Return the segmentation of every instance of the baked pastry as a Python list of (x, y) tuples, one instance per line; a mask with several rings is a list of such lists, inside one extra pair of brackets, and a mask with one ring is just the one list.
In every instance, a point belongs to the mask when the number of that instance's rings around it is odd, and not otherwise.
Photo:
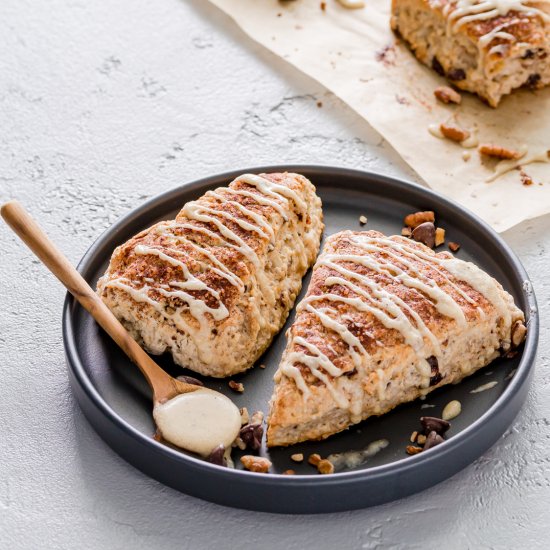
[(106, 273), (98, 282), (97, 289), (101, 298), (137, 340), (152, 354), (171, 353), (175, 363), (202, 374), (217, 377), (225, 377), (248, 369), (263, 352), (283, 325), (301, 287), (303, 276), (318, 254), (323, 227), (321, 202), (309, 180), (299, 174), (276, 173), (258, 175), (246, 174), (237, 178), (226, 187), (219, 188), (185, 205), (174, 220), (159, 222), (115, 249)]
[(450, 80), (456, 87), (475, 93), (493, 107), (497, 106), (503, 96), (520, 87), (541, 88), (550, 84), (550, 3), (546, 0), (392, 0), (391, 27), (409, 46), (419, 60)]
[(525, 335), (524, 316), (498, 282), (475, 265), (456, 258), (446, 252), (436, 253), (424, 245), (400, 236), (387, 237), (376, 231), (359, 232), (343, 231), (329, 237), (314, 268), (307, 294), (297, 307), (296, 319), (290, 330), (288, 344), (275, 377), (276, 382), (268, 419), (267, 441), (269, 446), (284, 446), (307, 440), (323, 439), (373, 415), (382, 415), (402, 403), (414, 400), (445, 384), (456, 383), (521, 343)]

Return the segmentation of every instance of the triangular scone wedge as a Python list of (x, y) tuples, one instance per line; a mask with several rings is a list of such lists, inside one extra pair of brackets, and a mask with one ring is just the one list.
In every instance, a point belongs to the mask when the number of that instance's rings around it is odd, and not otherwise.
[(298, 305), (295, 322), (290, 330), (288, 344), (275, 378), (276, 384), (270, 407), (267, 436), (269, 446), (284, 446), (303, 441), (323, 439), (371, 416), (384, 414), (398, 405), (415, 399), (442, 385), (457, 382), (521, 343), (525, 336), (524, 316), (498, 282), (475, 265), (455, 258), (448, 252), (435, 253), (424, 245), (400, 236), (387, 237), (376, 231), (359, 232), (346, 231), (330, 236), (316, 264), (306, 296)]
[(184, 205), (174, 220), (161, 221), (125, 242), (114, 251), (108, 269), (97, 285), (100, 297), (137, 340), (152, 354), (171, 353), (175, 363), (204, 375), (219, 377), (229, 376), (251, 368), (284, 324), (301, 288), (303, 276), (316, 259), (323, 228), (321, 202), (312, 183), (302, 175), (285, 172), (265, 174), (243, 174), (224, 187), (208, 191), (201, 197)]

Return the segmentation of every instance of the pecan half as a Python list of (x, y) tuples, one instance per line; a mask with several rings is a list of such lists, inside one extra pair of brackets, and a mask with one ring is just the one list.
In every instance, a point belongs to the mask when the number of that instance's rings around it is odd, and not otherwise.
[(461, 142), (469, 138), (471, 136), (469, 131), (459, 127), (445, 123), (440, 123), (440, 130), (444, 137), (453, 141), (457, 142)]
[(498, 145), (486, 143), (484, 144), (480, 144), (478, 148), (479, 154), (495, 158), (507, 160), (515, 160), (519, 159), (524, 156), (525, 152), (521, 152), (516, 150), (510, 149)]

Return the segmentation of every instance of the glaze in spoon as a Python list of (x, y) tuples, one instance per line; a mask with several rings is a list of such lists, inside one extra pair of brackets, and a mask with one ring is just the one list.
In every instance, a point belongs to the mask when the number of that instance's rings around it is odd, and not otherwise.
[(62, 283), (75, 298), (139, 368), (153, 391), (153, 416), (160, 434), (168, 442), (206, 457), (221, 444), (229, 450), (241, 427), (241, 418), (239, 410), (230, 399), (220, 393), (200, 386), (182, 382), (168, 375), (138, 344), (68, 260), (46, 235), (37, 223), (17, 201), (11, 201), (1, 206), (0, 213), (11, 228), (41, 261)]

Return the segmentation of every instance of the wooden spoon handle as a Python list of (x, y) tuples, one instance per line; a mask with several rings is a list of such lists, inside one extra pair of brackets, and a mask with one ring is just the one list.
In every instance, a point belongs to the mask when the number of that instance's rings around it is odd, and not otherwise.
[(25, 210), (21, 204), (16, 201), (10, 201), (1, 207), (0, 212), (5, 221), (32, 251), (61, 282), (75, 298), (92, 316), (141, 370), (154, 392), (156, 399), (171, 396), (179, 384), (152, 360), (149, 356), (132, 337), (68, 260), (46, 235), (37, 223)]

